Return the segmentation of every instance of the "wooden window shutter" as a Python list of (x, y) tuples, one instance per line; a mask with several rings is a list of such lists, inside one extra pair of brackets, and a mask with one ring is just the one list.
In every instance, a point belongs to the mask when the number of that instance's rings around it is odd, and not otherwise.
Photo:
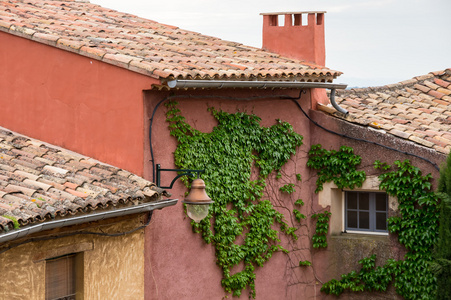
[(45, 277), (46, 287), (45, 291), (46, 295), (45, 300), (55, 300), (59, 299), (70, 300), (74, 300), (76, 293), (76, 264), (75, 254), (70, 254), (59, 257), (46, 260), (46, 266)]

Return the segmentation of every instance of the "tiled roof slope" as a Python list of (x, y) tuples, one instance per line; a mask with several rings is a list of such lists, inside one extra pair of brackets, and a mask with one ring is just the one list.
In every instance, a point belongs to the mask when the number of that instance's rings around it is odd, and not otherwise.
[(96, 59), (159, 79), (234, 79), (247, 80), (252, 78), (278, 80), (322, 81), (329, 82), (342, 73), (314, 64), (282, 57), (280, 55), (255, 48), (163, 24), (89, 3), (89, 1), (71, 0), (62, 1), (58, 0), (8, 0), (0, 2), (0, 30), (6, 32)]
[(16, 227), (61, 217), (74, 215), (93, 210), (116, 206), (126, 206), (149, 200), (156, 200), (161, 195), (162, 191), (154, 186), (154, 184), (126, 171), (99, 162), (84, 156), (37, 141), (8, 131), (0, 127), (0, 233)]
[[(397, 137), (411, 141), (445, 154), (449, 153), (451, 149), (451, 68), (441, 71), (433, 72), (394, 84), (383, 86), (337, 91), (336, 101), (342, 107), (349, 111), (348, 121), (382, 130)], [(333, 113), (330, 108), (319, 106), (322, 110)]]

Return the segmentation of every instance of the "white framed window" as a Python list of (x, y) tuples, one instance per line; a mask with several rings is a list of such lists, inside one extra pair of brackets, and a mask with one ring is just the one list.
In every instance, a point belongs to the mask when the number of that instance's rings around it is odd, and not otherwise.
[[(319, 192), (318, 197), (319, 205), (325, 208), (330, 208), (331, 215), (329, 231), (333, 235), (339, 235), (345, 233), (350, 233), (374, 235), (388, 235), (387, 221), (390, 211), (396, 212), (398, 208), (398, 203), (396, 197), (390, 196), (379, 189), (380, 182), (377, 176), (368, 176), (361, 186), (352, 190), (344, 189), (340, 189), (332, 182), (324, 183), (323, 190)], [(361, 197), (362, 204), (355, 207), (352, 202), (349, 208), (350, 213), (348, 217), (347, 211), (348, 210), (346, 201), (347, 193), (363, 193)], [(365, 197), (368, 197), (368, 206), (366, 206), (366, 202)], [(355, 220), (356, 216), (358, 219), (356, 226)], [(386, 200), (375, 200), (377, 198)], [(348, 226), (348, 218), (350, 222)]]
[(362, 232), (388, 233), (387, 227), (388, 209), (388, 197), (386, 193), (382, 192), (354, 191), (345, 191), (345, 232), (363, 231)]

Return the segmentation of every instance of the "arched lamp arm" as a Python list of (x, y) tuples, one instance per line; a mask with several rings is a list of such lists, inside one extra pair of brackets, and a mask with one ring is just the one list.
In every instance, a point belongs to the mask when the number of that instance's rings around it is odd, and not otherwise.
[[(182, 169), (162, 169), (160, 165), (161, 164), (156, 164), (156, 186), (165, 189), (172, 189), (174, 184), (176, 180), (182, 176), (188, 175), (189, 176), (195, 176), (197, 173), (197, 178), (200, 178), (200, 173), (204, 172), (206, 170), (202, 170)], [(179, 174), (174, 178), (169, 186), (161, 186), (161, 172), (164, 172), (162, 171), (175, 172), (184, 172), (181, 174)]]

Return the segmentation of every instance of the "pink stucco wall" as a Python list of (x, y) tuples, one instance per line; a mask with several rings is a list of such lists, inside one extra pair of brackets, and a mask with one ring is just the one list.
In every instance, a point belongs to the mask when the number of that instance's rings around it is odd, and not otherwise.
[(127, 70), (59, 49), (5, 33), (0, 32), (0, 125), (9, 129), (86, 155), (141, 175), (143, 170), (143, 154), (144, 132), (142, 116), (143, 112), (143, 90), (149, 89), (156, 80)]
[[(193, 233), (189, 221), (184, 214), (181, 203), (176, 206), (154, 214), (151, 229), (146, 232), (148, 238), (146, 264), (146, 299), (221, 299), (226, 294), (221, 286), (222, 273), (215, 263), (214, 246), (205, 244), (199, 234)], [(191, 95), (191, 98), (177, 98), (178, 106), (189, 125), (203, 132), (210, 132), (217, 122), (206, 109), (211, 107), (232, 113), (242, 111), (255, 114), (262, 118), (261, 125), (267, 127), (275, 124), (276, 118), (286, 121), (293, 125), (295, 131), (304, 137), (304, 145), (300, 148), (296, 157), (285, 166), (285, 171), (293, 176), (299, 172), (303, 178), (310, 178), (311, 174), (306, 167), (306, 153), (310, 147), (310, 123), (292, 101), (276, 99), (278, 95), (298, 96), (299, 92), (294, 90), (221, 90), (175, 92), (176, 95)], [(294, 250), (291, 254), (276, 253), (264, 268), (257, 268), (257, 277), (256, 281), (257, 299), (305, 299), (306, 296), (319, 297), (320, 293), (311, 269), (291, 268), (291, 263), (303, 260), (312, 260), (310, 252), (311, 243), (307, 235), (312, 233), (302, 228), (299, 233), (302, 237), (295, 243), (282, 235), (282, 239), (285, 246)], [(177, 148), (175, 138), (171, 137), (165, 121), (166, 109), (162, 104), (155, 115), (152, 131), (155, 162), (160, 164), (164, 168), (174, 168), (172, 152)], [(314, 187), (310, 182), (306, 181), (299, 186), (296, 194), (292, 198), (282, 195), (278, 200), (291, 211), (295, 200), (300, 198), (309, 200), (303, 213), (307, 214), (320, 209), (315, 202)], [(147, 92), (145, 104), (145, 120), (149, 119), (156, 104), (168, 94), (155, 92)], [(207, 100), (200, 98), (204, 95), (227, 97), (247, 97), (265, 95), (272, 95), (267, 99), (250, 101), (228, 100), (211, 98)], [(174, 198), (183, 199), (186, 189), (178, 182), (171, 192)], [(150, 177), (152, 173), (149, 151), (145, 151), (145, 174)], [(311, 105), (309, 91), (300, 101), (307, 112)], [(173, 177), (169, 175), (162, 180), (162, 184), (168, 184)], [(281, 208), (289, 222), (292, 217), (286, 210)], [(249, 294), (245, 291), (240, 299), (247, 299)], [(311, 219), (305, 222), (311, 223)]]

